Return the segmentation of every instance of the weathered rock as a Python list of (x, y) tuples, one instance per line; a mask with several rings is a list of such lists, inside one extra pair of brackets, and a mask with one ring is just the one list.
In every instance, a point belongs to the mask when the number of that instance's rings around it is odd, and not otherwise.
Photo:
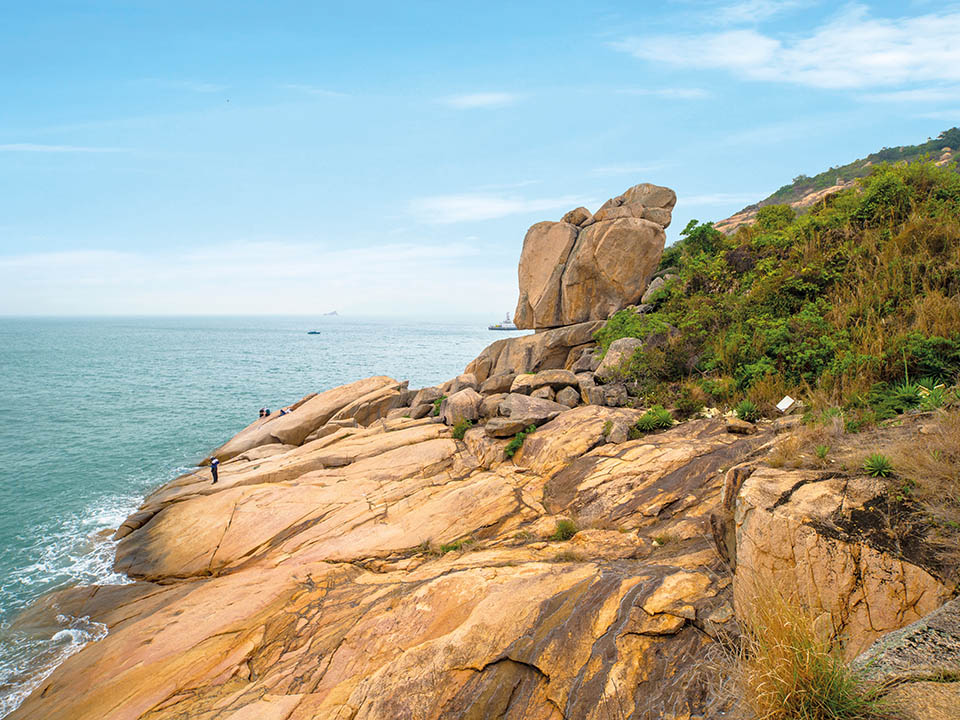
[(514, 321), (518, 328), (558, 327), (589, 319), (585, 318), (569, 321), (561, 312), (561, 288), (565, 265), (578, 237), (578, 227), (566, 222), (542, 222), (534, 225), (529, 229), (524, 239), (518, 273), (519, 277), (520, 297), (514, 316)]
[(443, 384), (440, 388), (442, 395), (452, 395), (464, 389), (468, 388), (478, 392), (479, 388), (479, 381), (474, 373), (466, 372)]
[(520, 394), (510, 393), (502, 400), (499, 406), (499, 415), (521, 421), (525, 427), (531, 425), (539, 425), (551, 420), (562, 412), (567, 411), (567, 407), (551, 401), (535, 398)]
[(446, 424), (453, 425), (463, 420), (476, 421), (479, 417), (479, 412), (483, 397), (475, 390), (468, 387), (449, 396), (441, 403), (440, 414)]
[(480, 388), (480, 392), (485, 395), (504, 393), (510, 392), (511, 387), (516, 375), (515, 373), (503, 373), (486, 378)]
[(670, 222), (670, 212), (677, 198), (671, 189), (646, 184), (631, 188), (622, 195), (608, 201), (592, 218), (585, 209), (579, 208), (564, 216), (564, 221), (539, 223), (531, 227), (524, 240), (519, 269), (519, 300), (514, 319), (519, 328), (554, 328), (594, 320), (605, 320), (611, 313), (639, 300), (649, 278), (656, 269), (663, 249), (665, 237), (663, 229)]
[(524, 417), (520, 416), (515, 418), (505, 417), (493, 417), (484, 426), (487, 435), (496, 438), (505, 438), (514, 436), (519, 432), (527, 429), (529, 425)]
[(848, 651), (854, 655), (880, 636), (914, 621), (943, 604), (950, 596), (949, 588), (923, 568), (896, 554), (882, 531), (884, 520), (877, 504), (886, 496), (883, 484), (875, 479), (837, 477), (831, 473), (795, 470), (787, 471), (761, 467), (744, 480), (736, 501), (736, 553), (735, 596), (738, 608), (744, 607), (754, 593), (771, 587), (796, 593), (798, 600), (824, 615), (836, 630), (848, 638)]
[(616, 340), (611, 343), (605, 355), (594, 373), (597, 378), (604, 382), (609, 382), (620, 377), (624, 365), (630, 361), (636, 351), (644, 346), (644, 341), (637, 338), (627, 337)]
[(613, 383), (605, 385), (582, 386), (581, 393), (583, 399), (586, 404), (595, 405), (601, 405), (609, 407), (624, 407), (629, 401), (629, 396), (627, 392), (626, 387), (623, 383)]
[(438, 385), (437, 387), (426, 387), (417, 392), (411, 402), (411, 406), (414, 407), (424, 404), (431, 404), (436, 400), (441, 398), (446, 393), (443, 393)]
[(752, 434), (757, 432), (757, 426), (753, 423), (733, 417), (728, 417), (725, 421), (725, 427), (727, 432), (744, 435)]
[(641, 299), (641, 303), (646, 304), (650, 303), (657, 292), (664, 288), (666, 284), (666, 279), (663, 277), (657, 277), (651, 280)]
[(574, 388), (569, 386), (560, 390), (556, 395), (555, 401), (560, 404), (565, 405), (568, 407), (576, 407), (580, 402), (580, 393)]
[(583, 349), (578, 357), (569, 369), (576, 374), (584, 372), (594, 372), (599, 366), (601, 360), (599, 348), (593, 347), (589, 347)]
[(565, 324), (606, 319), (613, 312), (638, 301), (646, 288), (648, 279), (658, 265), (666, 236), (660, 226), (647, 220), (632, 218), (622, 218), (614, 220), (594, 223), (582, 231), (564, 269), (562, 280), (560, 316)]
[(548, 385), (536, 389), (530, 393), (531, 397), (553, 401), (555, 400), (555, 391)]
[(253, 448), (263, 445), (275, 443), (299, 445), (315, 430), (321, 427), (336, 416), (354, 417), (344, 410), (349, 407), (359, 410), (358, 402), (369, 403), (372, 398), (392, 394), (398, 397), (401, 384), (389, 377), (379, 376), (365, 379), (318, 394), (303, 403), (292, 412), (285, 415), (274, 414), (254, 423), (211, 454), (222, 462)]
[(566, 386), (572, 386), (579, 387), (579, 382), (575, 374), (569, 370), (544, 370), (534, 374), (521, 374), (516, 376), (509, 390), (512, 393), (530, 394), (535, 390), (546, 386), (558, 391)]
[(354, 419), (362, 426), (368, 425), (376, 420), (386, 417), (387, 413), (399, 405), (403, 394), (406, 390), (406, 383), (378, 388), (354, 400), (338, 411), (331, 419), (333, 421)]
[(484, 397), (479, 410), (481, 418), (488, 418), (498, 416), (500, 402), (507, 397), (507, 393), (496, 393), (496, 394), (484, 396)]
[(415, 405), (410, 409), (410, 417), (413, 419), (421, 419), (430, 416), (434, 409), (434, 404), (432, 403), (426, 403)]
[(563, 216), (560, 222), (568, 223), (582, 228), (587, 223), (592, 220), (593, 216), (587, 208), (579, 207), (570, 211)]
[(467, 366), (467, 371), (473, 373), (482, 381), (493, 375), (508, 373), (515, 374), (567, 367), (585, 346), (593, 345), (593, 335), (604, 323), (596, 321), (496, 341), (489, 346)]

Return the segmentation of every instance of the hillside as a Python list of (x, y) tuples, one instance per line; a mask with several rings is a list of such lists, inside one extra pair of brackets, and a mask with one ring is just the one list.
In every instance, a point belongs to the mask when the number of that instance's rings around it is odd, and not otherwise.
[(960, 150), (960, 128), (954, 127), (940, 133), (936, 138), (921, 144), (883, 148), (879, 151), (844, 165), (832, 167), (812, 177), (802, 174), (763, 200), (747, 207), (730, 217), (715, 223), (715, 227), (723, 232), (731, 232), (741, 225), (753, 222), (760, 207), (776, 204), (787, 204), (798, 210), (808, 208), (828, 195), (850, 187), (859, 179), (868, 176), (876, 165), (884, 163), (918, 162), (928, 160), (939, 166), (947, 166), (955, 168)]

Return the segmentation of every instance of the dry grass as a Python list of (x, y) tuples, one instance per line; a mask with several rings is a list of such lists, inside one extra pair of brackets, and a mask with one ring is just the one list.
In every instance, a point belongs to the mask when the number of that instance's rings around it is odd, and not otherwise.
[[(826, 418), (824, 423), (802, 426), (780, 440), (771, 451), (767, 458), (767, 463), (770, 467), (795, 469), (800, 468), (825, 469), (831, 462), (834, 456), (832, 450), (844, 443), (846, 435), (841, 415)], [(821, 451), (822, 447), (827, 449), (826, 455)]]
[(842, 648), (831, 636), (831, 630), (818, 627), (816, 615), (783, 593), (766, 589), (754, 593), (755, 602), (741, 617), (742, 648), (735, 662), (735, 674), (743, 700), (757, 720), (874, 720), (897, 717), (881, 696), (881, 689), (868, 683), (844, 662)]
[(936, 420), (928, 426), (926, 432), (894, 444), (889, 451), (897, 477), (891, 489), (902, 497), (919, 503), (924, 514), (932, 520), (930, 538), (937, 546), (937, 554), (949, 564), (955, 566), (960, 565), (960, 411), (941, 411), (936, 414)]

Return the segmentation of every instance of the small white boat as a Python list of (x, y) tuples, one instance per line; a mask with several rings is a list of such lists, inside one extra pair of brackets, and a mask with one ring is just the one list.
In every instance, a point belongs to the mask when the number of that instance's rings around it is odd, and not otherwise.
[(488, 326), (488, 330), (509, 331), (514, 331), (519, 330), (511, 320), (510, 315), (508, 311), (503, 322), (498, 323)]

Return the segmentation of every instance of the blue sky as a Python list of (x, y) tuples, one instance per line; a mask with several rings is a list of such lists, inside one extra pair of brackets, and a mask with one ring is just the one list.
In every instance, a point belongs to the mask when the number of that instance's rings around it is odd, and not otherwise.
[(837, 3), (797, 0), (622, 2), (200, 2), (156, 1), (38, 2), (0, 7), (0, 314), (312, 314), (326, 312), (435, 316), (471, 313), (498, 318), (516, 303), (516, 265), (526, 227), (583, 203), (592, 209), (633, 184), (649, 181), (674, 187), (680, 197), (668, 235), (671, 242), (690, 218), (715, 221), (765, 196), (800, 173), (812, 174), (886, 146), (916, 143), (960, 122), (960, 4), (939, 2)]

